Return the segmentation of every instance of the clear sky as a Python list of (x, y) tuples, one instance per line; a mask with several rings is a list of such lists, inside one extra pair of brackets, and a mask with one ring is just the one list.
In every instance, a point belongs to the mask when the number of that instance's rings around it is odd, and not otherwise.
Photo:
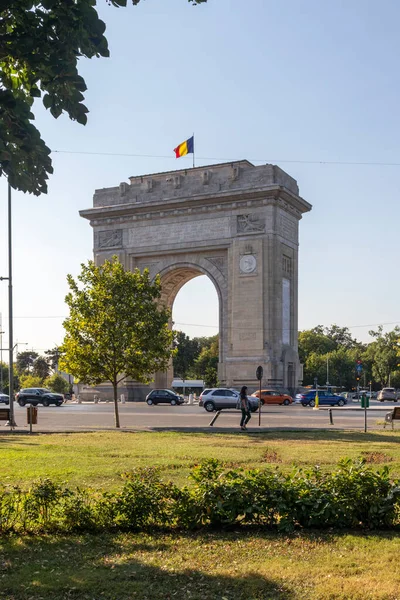
[[(298, 180), (301, 195), (314, 206), (300, 224), (299, 328), (309, 328), (319, 324), (349, 326), (356, 338), (368, 340), (368, 329), (380, 323), (400, 323), (400, 285), (398, 265), (400, 220), (399, 187), (400, 170), (399, 132), (399, 36), (400, 4), (395, 0), (337, 0), (333, 2), (286, 0), (210, 0), (207, 4), (193, 7), (184, 0), (145, 0), (136, 7), (116, 9), (99, 0), (99, 11), (106, 22), (111, 59), (81, 60), (80, 70), (87, 83), (86, 103), (90, 110), (88, 126), (83, 127), (63, 116), (56, 121), (38, 104), (36, 121), (49, 147), (60, 152), (53, 154), (55, 173), (50, 180), (48, 196), (35, 197), (15, 192), (13, 198), (15, 339), (40, 352), (62, 342), (67, 273), (78, 274), (81, 263), (92, 257), (92, 229), (77, 211), (91, 207), (94, 189), (117, 185), (131, 175), (191, 167), (191, 156), (175, 160), (172, 149), (195, 132), (197, 165), (246, 158), (257, 164), (274, 162)], [(174, 321), (190, 335), (211, 335), (217, 332), (217, 296), (211, 283), (201, 277), (184, 286), (174, 304)], [(6, 184), (0, 180), (0, 275), (7, 276)], [(7, 282), (0, 283), (0, 308), (3, 318), (3, 346), (7, 348)], [(394, 165), (319, 164), (324, 163), (399, 163)]]

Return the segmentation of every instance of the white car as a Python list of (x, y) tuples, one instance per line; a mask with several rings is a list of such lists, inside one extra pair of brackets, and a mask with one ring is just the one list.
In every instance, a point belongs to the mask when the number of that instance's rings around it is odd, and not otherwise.
[[(203, 390), (199, 398), (199, 406), (204, 408), (207, 412), (212, 412), (216, 410), (227, 409), (235, 409), (238, 401), (240, 397), (240, 393), (236, 390), (228, 388), (210, 388)], [(249, 406), (252, 413), (258, 409), (259, 403), (258, 398), (248, 395)]]
[(384, 388), (378, 392), (377, 400), (382, 402), (385, 400), (390, 400), (394, 402), (397, 402), (398, 398), (396, 393), (395, 388)]

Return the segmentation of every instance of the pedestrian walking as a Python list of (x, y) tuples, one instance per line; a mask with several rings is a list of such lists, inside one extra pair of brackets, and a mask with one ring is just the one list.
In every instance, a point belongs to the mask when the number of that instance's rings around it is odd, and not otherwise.
[(251, 418), (249, 403), (247, 396), (247, 386), (242, 386), (240, 393), (240, 405), (242, 416), (240, 423), (241, 430), (246, 430), (247, 428), (246, 426)]

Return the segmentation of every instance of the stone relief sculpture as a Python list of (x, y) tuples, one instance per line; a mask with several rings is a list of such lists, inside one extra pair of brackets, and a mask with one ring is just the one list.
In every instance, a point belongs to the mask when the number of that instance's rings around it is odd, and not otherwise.
[(122, 230), (100, 231), (98, 234), (98, 246), (101, 248), (108, 248), (117, 247), (122, 245)]
[(237, 215), (237, 233), (259, 232), (263, 232), (265, 228), (265, 224), (263, 220), (261, 220), (258, 214), (249, 214), (245, 215)]

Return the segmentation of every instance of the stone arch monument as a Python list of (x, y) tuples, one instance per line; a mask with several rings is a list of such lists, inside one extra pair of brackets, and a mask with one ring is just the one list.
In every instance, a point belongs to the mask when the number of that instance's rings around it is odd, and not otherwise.
[[(298, 228), (302, 214), (311, 210), (311, 205), (300, 197), (296, 181), (276, 165), (255, 166), (246, 160), (234, 162), (147, 175), (130, 177), (130, 183), (122, 183), (117, 187), (95, 190), (93, 208), (81, 211), (81, 216), (89, 220), (94, 232), (94, 255), (97, 265), (116, 254), (127, 269), (148, 268), (152, 277), (159, 273), (161, 277), (163, 302), (171, 308), (178, 292), (184, 284), (194, 277), (205, 274), (210, 278), (216, 289), (219, 301), (219, 331), (220, 335), (219, 380), (224, 386), (237, 387), (246, 384), (249, 388), (256, 387), (255, 367), (262, 364), (264, 372), (263, 385), (294, 391), (303, 375), (297, 352), (298, 316)], [(156, 374), (155, 387), (170, 387), (173, 375), (171, 371)], [(145, 391), (133, 382), (127, 382), (128, 399), (140, 399)]]

